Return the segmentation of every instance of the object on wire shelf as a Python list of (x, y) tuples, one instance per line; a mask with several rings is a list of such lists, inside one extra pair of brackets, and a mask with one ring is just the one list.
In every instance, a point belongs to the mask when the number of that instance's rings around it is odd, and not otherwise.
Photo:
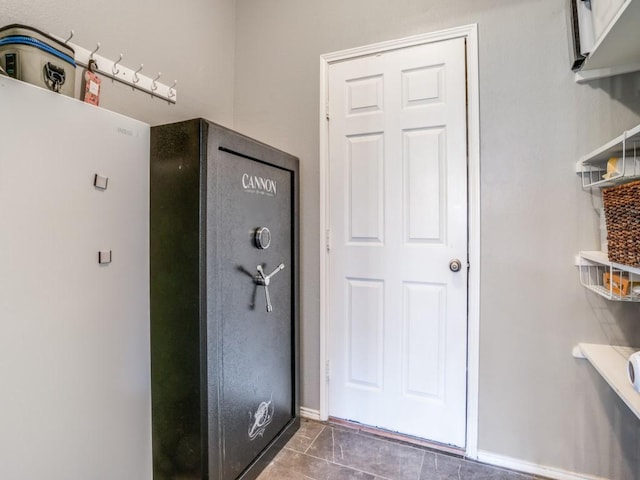
[(608, 261), (640, 269), (640, 214), (640, 181), (634, 181), (613, 187), (603, 189), (602, 194), (608, 239)]
[(612, 177), (619, 176), (621, 172), (618, 169), (618, 163), (619, 159), (616, 157), (612, 157), (608, 159), (607, 164), (607, 170), (605, 174), (604, 174), (602, 178), (605, 179), (609, 179)]
[(620, 273), (611, 273), (607, 271), (603, 273), (603, 284), (606, 289), (611, 291), (615, 295), (622, 296), (622, 297), (633, 294), (637, 294), (640, 282), (636, 281), (631, 281), (628, 276), (628, 275)]

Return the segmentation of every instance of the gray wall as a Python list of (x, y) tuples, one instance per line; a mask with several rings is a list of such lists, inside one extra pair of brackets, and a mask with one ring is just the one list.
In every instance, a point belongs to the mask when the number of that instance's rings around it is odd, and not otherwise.
[(577, 86), (570, 72), (564, 1), (552, 0), (395, 0), (327, 0), (314, 2), (297, 0), (204, 0), (139, 2), (79, 0), (25, 2), (18, 0), (0, 0), (0, 25), (19, 22), (62, 36), (71, 28), (76, 30), (75, 42), (89, 49), (98, 40), (106, 57), (116, 58), (123, 51), (127, 67), (145, 63), (145, 73), (163, 71), (163, 81), (178, 79), (179, 104), (174, 106), (104, 80), (102, 106), (153, 124), (203, 116), (301, 156), (302, 186), (303, 406), (319, 408), (319, 140), (318, 136), (319, 56), (324, 53), (470, 23), (479, 24), (480, 52), (482, 251), (480, 410), (480, 449), (557, 468), (624, 480), (639, 478), (640, 423), (584, 361), (571, 358), (570, 349), (578, 341), (640, 345), (639, 307), (631, 305), (616, 305), (595, 297), (579, 286), (573, 260), (577, 250), (598, 248), (597, 221), (587, 192), (583, 192), (573, 171), (576, 158), (640, 122), (640, 76), (636, 74)]
[(528, 462), (615, 479), (640, 478), (638, 460), (640, 423), (585, 362), (571, 357), (571, 347), (579, 341), (640, 345), (639, 307), (613, 304), (595, 297), (580, 286), (573, 258), (580, 249), (598, 249), (598, 230), (589, 195), (581, 189), (574, 170), (576, 159), (640, 121), (640, 77), (636, 74), (577, 86), (569, 69), (569, 43), (564, 0), (447, 0), (326, 0), (318, 3), (295, 0), (237, 0), (235, 128), (301, 157), (302, 187), (303, 406), (319, 408), (319, 56), (324, 53), (471, 23), (479, 24), (481, 152), (481, 258), (480, 449)]
[(101, 92), (101, 106), (154, 125), (201, 116), (230, 127), (233, 122), (233, 87), (235, 12), (235, 0), (188, 0), (181, 2), (165, 0), (113, 0), (109, 1), (89, 0), (39, 0), (35, 2), (20, 0), (0, 0), (0, 26), (17, 23), (31, 26), (66, 39), (71, 28), (76, 32), (71, 42), (93, 51), (97, 41), (101, 43), (100, 54), (114, 60), (123, 52), (123, 65), (134, 68), (144, 63), (143, 73), (153, 78), (157, 72), (162, 72), (161, 82), (170, 85), (177, 79), (178, 104), (173, 105), (103, 78)]

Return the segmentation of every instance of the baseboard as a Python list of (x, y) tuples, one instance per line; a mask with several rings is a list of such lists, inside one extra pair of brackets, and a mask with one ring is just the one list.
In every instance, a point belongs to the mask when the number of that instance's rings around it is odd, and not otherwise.
[(499, 467), (501, 467), (529, 474), (538, 475), (552, 479), (559, 480), (607, 480), (606, 478), (570, 472), (557, 468), (544, 466), (529, 462), (480, 450), (478, 452), (477, 461)]
[(320, 414), (319, 410), (312, 409), (304, 407), (300, 407), (300, 416), (307, 419), (319, 421), (321, 420)]

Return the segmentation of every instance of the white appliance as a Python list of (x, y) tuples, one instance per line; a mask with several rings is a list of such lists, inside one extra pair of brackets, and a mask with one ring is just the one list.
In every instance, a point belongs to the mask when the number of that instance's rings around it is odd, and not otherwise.
[(10, 78), (0, 77), (0, 479), (5, 480), (148, 480), (152, 478), (149, 328), (149, 198), (149, 125)]

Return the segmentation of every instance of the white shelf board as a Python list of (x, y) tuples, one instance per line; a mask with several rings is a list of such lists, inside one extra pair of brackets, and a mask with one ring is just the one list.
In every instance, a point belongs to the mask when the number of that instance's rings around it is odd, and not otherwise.
[(634, 267), (613, 262), (608, 261), (608, 254), (604, 252), (600, 251), (581, 251), (580, 256), (586, 260), (606, 266), (614, 269), (623, 271), (631, 273), (636, 275), (640, 275), (640, 268)]
[[(583, 187), (604, 187), (616, 185), (640, 178), (640, 124), (613, 139), (602, 146), (581, 157), (576, 166), (576, 172), (582, 176)], [(600, 174), (606, 173), (608, 160), (613, 157), (624, 159), (619, 174), (612, 178), (602, 179)]]
[(598, 148), (581, 157), (579, 162), (585, 166), (599, 164), (606, 161), (612, 157), (621, 157), (623, 152), (627, 152), (627, 156), (633, 156), (634, 150), (638, 150), (637, 153), (640, 153), (640, 125), (639, 125), (625, 132)]
[(592, 364), (595, 369), (618, 395), (637, 417), (640, 418), (640, 393), (636, 392), (629, 381), (627, 375), (627, 363), (629, 356), (640, 348), (616, 346), (580, 343), (574, 351), (574, 356), (585, 358)]
[[(635, 142), (640, 143), (640, 125), (639, 125), (626, 132), (626, 141), (627, 143), (631, 142), (631, 143)], [(631, 145), (630, 145), (626, 148), (630, 148), (633, 146)], [(640, 145), (637, 146), (640, 148)]]
[(585, 165), (591, 165), (608, 161), (609, 157), (621, 157), (624, 147), (626, 131), (624, 133), (613, 139), (602, 146), (587, 154), (581, 157), (580, 162)]
[(609, 265), (608, 256), (606, 252), (598, 251), (581, 251), (580, 254), (582, 258), (586, 259), (599, 264)]
[(631, 296), (622, 297), (618, 295), (613, 294), (610, 290), (603, 286), (599, 285), (584, 285), (587, 289), (609, 300), (625, 302), (632, 302), (636, 303), (640, 302), (640, 298)]
[(579, 83), (599, 78), (640, 70), (640, 46), (637, 41), (637, 29), (640, 22), (640, 0), (627, 0), (596, 42), (580, 71), (576, 73), (576, 81)]
[(597, 187), (602, 188), (614, 186), (624, 183), (640, 179), (640, 175), (619, 175), (609, 179), (605, 179), (588, 184), (587, 187)]

